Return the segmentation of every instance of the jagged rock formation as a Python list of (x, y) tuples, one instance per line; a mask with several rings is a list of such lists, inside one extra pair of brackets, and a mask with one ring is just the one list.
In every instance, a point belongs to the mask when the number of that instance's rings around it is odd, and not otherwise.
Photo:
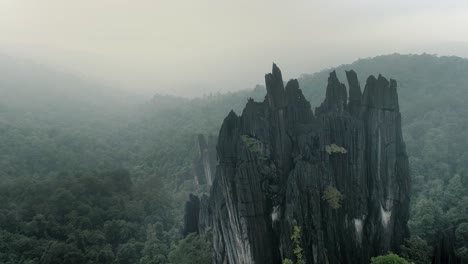
[(391, 251), (397, 252), (408, 232), (407, 228), (410, 180), (407, 157), (401, 131), (401, 120), (395, 81), (369, 76), (363, 94), (355, 71), (346, 72), (349, 85), (349, 99), (346, 86), (339, 81), (334, 71), (330, 74), (324, 102), (313, 113), (296, 80), (289, 81), (285, 88), (280, 69), (274, 64), (272, 73), (265, 76), (267, 92), (264, 102), (249, 100), (240, 117), (231, 111), (224, 121), (220, 131), (217, 149), (219, 161), (209, 200), (209, 223), (213, 233), (214, 263), (245, 264), (280, 263), (283, 258), (294, 259), (290, 236), (294, 225), (300, 226), (302, 231), (301, 243), (307, 263), (368, 263), (370, 257)]
[(216, 147), (217, 137), (210, 135), (206, 136), (202, 134), (198, 134), (196, 138), (196, 144), (198, 148), (198, 155), (197, 159), (193, 161), (194, 176), (195, 182), (199, 185), (206, 185), (210, 186), (212, 185), (217, 163), (216, 152)]
[(212, 226), (212, 217), (211, 210), (209, 206), (209, 197), (206, 195), (202, 195), (200, 198), (193, 194), (189, 194), (189, 200), (185, 203), (184, 220), (182, 231), (183, 238), (192, 233), (208, 233)]
[(212, 216), (211, 209), (209, 205), (209, 197), (206, 195), (202, 195), (200, 199), (200, 208), (199, 213), (198, 228), (198, 232), (201, 233), (205, 233), (209, 232), (212, 226)]
[(185, 238), (188, 234), (193, 233), (198, 233), (199, 231), (199, 226), (200, 204), (200, 199), (196, 196), (192, 194), (189, 195), (189, 200), (187, 201), (185, 205), (184, 218), (184, 224), (182, 232), (182, 234)]

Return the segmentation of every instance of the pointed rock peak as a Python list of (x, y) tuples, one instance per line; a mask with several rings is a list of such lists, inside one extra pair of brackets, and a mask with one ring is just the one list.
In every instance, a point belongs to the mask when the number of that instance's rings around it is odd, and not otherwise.
[(362, 94), (360, 85), (356, 72), (352, 70), (348, 71), (346, 71), (346, 75), (349, 87), (349, 100), (348, 109), (350, 113), (356, 114), (360, 112), (361, 101), (362, 99)]
[(278, 66), (274, 63), (273, 62), (272, 70), (272, 74), (276, 77), (282, 79), (282, 75), (281, 71)]
[(299, 87), (299, 83), (297, 79), (292, 79), (288, 81), (285, 90), (286, 90), (286, 94), (288, 109), (288, 116), (289, 122), (305, 124), (309, 123), (313, 120), (314, 116), (309, 102), (304, 96), (301, 89)]
[(293, 79), (289, 80), (287, 84), (285, 90), (286, 88), (286, 92), (288, 92), (288, 90), (298, 90), (299, 88), (299, 83), (297, 79)]
[(281, 72), (277, 65), (273, 64), (272, 71), (273, 72), (265, 75), (265, 80), (267, 92), (267, 96), (268, 102), (270, 107), (275, 108), (282, 108), (286, 106), (285, 94), (284, 85)]
[(317, 110), (318, 113), (322, 113), (326, 112), (335, 111), (341, 112), (345, 109), (347, 102), (347, 93), (346, 86), (340, 82), (337, 76), (336, 71), (332, 71), (329, 75), (325, 101), (321, 105)]
[(351, 69), (352, 70), (347, 71), (346, 69), (345, 72), (347, 76), (349, 75), (353, 75), (357, 76), (357, 75), (355, 71)]
[(397, 88), (397, 84), (396, 80), (392, 79), (390, 79), (390, 84), (389, 86), (390, 94), (392, 98), (393, 102), (393, 106), (395, 110), (395, 111), (399, 111), (399, 102)]
[(226, 118), (227, 119), (229, 119), (238, 118), (237, 114), (233, 111), (235, 110), (231, 110)]
[(350, 71), (345, 71), (348, 82), (350, 85), (353, 84), (357, 84), (357, 86), (360, 86), (359, 81), (357, 75), (357, 73), (353, 70), (348, 70)]
[(346, 75), (349, 87), (349, 91), (350, 101), (355, 100), (361, 100), (361, 96), (362, 96), (360, 84), (357, 76), (356, 72), (352, 70), (348, 71), (346, 71)]
[(335, 70), (331, 72), (330, 73), (328, 78), (328, 82), (327, 93), (328, 91), (328, 87), (333, 86), (339, 86), (341, 84), (338, 78)]
[(272, 72), (265, 75), (265, 78), (271, 81), (276, 81), (281, 80), (282, 83), (282, 75), (281, 71), (278, 66), (274, 63), (273, 62), (272, 71)]
[(220, 130), (220, 132), (218, 140), (218, 145), (222, 142), (233, 141), (237, 133), (238, 127), (238, 122), (239, 118), (237, 114), (236, 114), (232, 109), (224, 120)]
[(330, 73), (328, 80), (327, 93), (327, 97), (336, 95), (341, 96), (343, 95), (343, 87), (344, 89), (344, 93), (346, 93), (346, 89), (342, 83), (340, 82), (338, 78), (335, 70), (331, 72)]
[(288, 82), (285, 89), (286, 90), (286, 94), (288, 101), (288, 106), (293, 107), (297, 106), (297, 104), (305, 104), (309, 106), (310, 109), (310, 104), (305, 98), (303, 94), (301, 89), (299, 87), (299, 83), (297, 79), (292, 79), (288, 81)]
[(389, 81), (384, 77), (380, 74), (379, 75), (377, 81), (379, 84), (386, 87), (389, 86)]
[(346, 75), (350, 90), (350, 96), (351, 98), (351, 93), (356, 92), (360, 94), (361, 94), (361, 90), (360, 85), (356, 72), (352, 70), (348, 71), (345, 71)]
[(372, 84), (376, 82), (377, 80), (374, 75), (371, 75), (367, 78), (366, 83), (366, 87), (367, 85), (368, 84)]
[(272, 69), (271, 73), (266, 74), (265, 77), (268, 86), (268, 82), (273, 82), (281, 80), (282, 83), (282, 75), (281, 71), (278, 66), (274, 63), (273, 62)]
[(368, 107), (373, 108), (389, 111), (399, 111), (398, 96), (397, 97), (396, 85), (397, 87), (396, 81), (392, 80), (388, 81), (386, 78), (379, 74), (377, 79), (373, 76), (368, 77), (363, 96), (363, 104)]

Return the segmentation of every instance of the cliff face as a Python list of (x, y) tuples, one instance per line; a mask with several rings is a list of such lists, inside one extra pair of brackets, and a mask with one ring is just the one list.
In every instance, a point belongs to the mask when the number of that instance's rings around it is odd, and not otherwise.
[(307, 263), (367, 263), (370, 257), (391, 251), (397, 252), (407, 234), (410, 180), (407, 157), (401, 131), (401, 119), (395, 81), (370, 76), (362, 93), (355, 71), (346, 72), (349, 85), (349, 96), (345, 85), (338, 80), (335, 71), (330, 74), (324, 102), (317, 108), (314, 115), (296, 80), (291, 80), (284, 86), (280, 70), (274, 64), (272, 73), (265, 76), (267, 94), (263, 103), (249, 100), (240, 117), (232, 112), (226, 117), (221, 128), (217, 147), (218, 164), (208, 204), (210, 223), (213, 233), (214, 263), (246, 264), (280, 263), (283, 258), (294, 259), (290, 237), (294, 225), (301, 227), (301, 243)]
[(182, 231), (182, 234), (185, 238), (188, 234), (193, 233), (198, 233), (199, 231), (199, 225), (200, 225), (199, 221), (201, 208), (200, 207), (200, 200), (197, 196), (190, 194), (189, 199), (186, 203), (185, 205), (184, 214), (184, 223)]
[(217, 163), (216, 154), (216, 144), (217, 138), (211, 135), (206, 136), (202, 134), (198, 134), (196, 137), (196, 144), (198, 148), (198, 156), (193, 162), (193, 170), (195, 182), (199, 185), (206, 185), (210, 186), (212, 185)]

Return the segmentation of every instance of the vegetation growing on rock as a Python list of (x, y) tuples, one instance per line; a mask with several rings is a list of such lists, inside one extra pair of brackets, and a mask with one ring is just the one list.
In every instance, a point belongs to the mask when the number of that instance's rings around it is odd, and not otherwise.
[(389, 254), (382, 256), (375, 257), (371, 258), (371, 264), (412, 264), (405, 259), (393, 253), (389, 253)]
[(342, 154), (346, 154), (347, 152), (347, 150), (343, 147), (339, 146), (335, 144), (332, 144), (325, 146), (325, 151), (330, 155), (336, 153)]
[(248, 135), (242, 135), (240, 136), (242, 141), (251, 152), (256, 154), (260, 160), (264, 161), (267, 160), (267, 156), (266, 156), (262, 153), (260, 149), (262, 144), (261, 141), (255, 138)]
[(331, 186), (327, 186), (323, 192), (322, 199), (323, 200), (327, 202), (330, 207), (334, 209), (338, 209), (342, 206), (342, 202), (344, 197), (339, 190), (335, 188), (336, 187), (329, 185)]
[[(294, 248), (293, 249), (293, 253), (296, 259), (296, 264), (305, 264), (305, 262), (303, 256), (303, 250), (301, 246), (301, 228), (298, 226), (294, 226), (293, 229), (293, 233), (291, 236), (291, 240), (293, 244)], [(284, 259), (282, 263), (283, 264), (294, 264), (293, 260), (288, 259)]]

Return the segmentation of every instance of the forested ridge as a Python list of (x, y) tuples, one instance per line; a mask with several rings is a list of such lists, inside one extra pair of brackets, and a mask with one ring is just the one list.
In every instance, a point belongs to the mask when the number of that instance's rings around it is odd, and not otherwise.
[[(118, 100), (109, 100), (104, 93), (92, 96), (92, 103), (67, 99), (47, 89), (52, 77), (44, 73), (43, 77), (29, 80), (29, 85), (42, 88), (35, 91), (47, 99), (48, 104), (38, 105), (11, 95), (0, 98), (0, 263), (189, 263), (190, 259), (180, 257), (181, 248), (186, 253), (206, 248), (207, 238), (191, 236), (181, 241), (180, 229), (183, 204), (190, 192), (200, 193), (207, 190), (196, 185), (193, 179), (193, 161), (197, 155), (195, 136), (200, 133), (217, 135), (223, 119), (232, 108), (238, 113), (250, 97), (262, 101), (265, 94), (264, 87), (227, 94), (207, 95), (197, 100), (158, 95), (142, 104), (133, 107)], [(409, 224), (412, 237), (402, 252), (415, 263), (429, 263), (430, 253), (442, 247), (452, 247), (455, 256), (468, 261), (468, 108), (468, 60), (456, 57), (439, 57), (431, 55), (401, 55), (395, 54), (359, 60), (349, 65), (343, 65), (336, 68), (338, 76), (344, 81), (344, 70), (354, 69), (359, 75), (359, 79), (364, 82), (364, 76), (382, 74), (397, 81), (405, 142), (410, 160), (412, 183), (411, 217)], [(323, 100), (329, 69), (318, 73), (303, 75), (298, 79), (303, 93), (313, 107)], [(0, 82), (0, 92), (24, 83), (15, 81), (11, 74)], [(414, 254), (416, 247), (426, 254), (417, 262)], [(441, 242), (442, 236), (453, 243), (446, 245)], [(210, 258), (208, 254), (197, 256), (203, 261)], [(105, 107), (96, 102), (105, 102)]]

